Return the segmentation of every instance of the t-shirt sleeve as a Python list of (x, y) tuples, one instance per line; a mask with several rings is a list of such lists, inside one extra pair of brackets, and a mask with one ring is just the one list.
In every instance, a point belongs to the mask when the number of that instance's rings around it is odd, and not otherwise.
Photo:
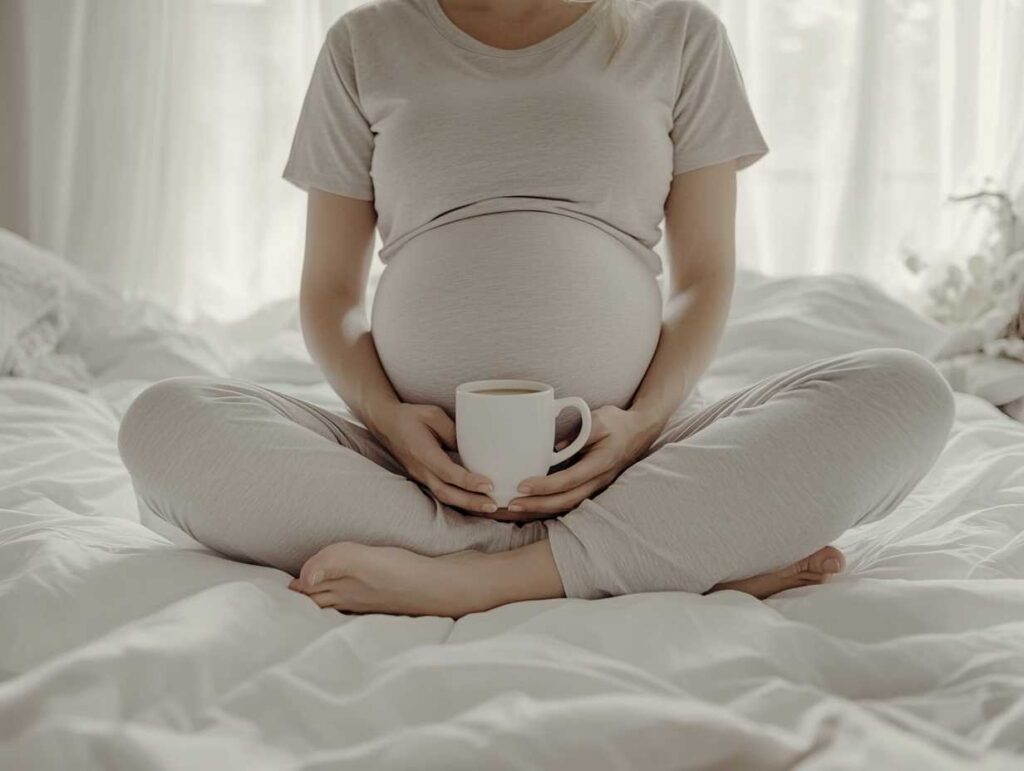
[(289, 156), (282, 177), (305, 191), (314, 187), (335, 194), (371, 201), (374, 197), (371, 167), (374, 139), (370, 124), (360, 106), (348, 30), (340, 23), (330, 30), (316, 60), (311, 80), (300, 113)]
[(673, 108), (673, 125), (670, 133), (673, 145), (673, 175), (735, 159), (737, 170), (745, 168), (766, 155), (769, 149), (762, 135), (749, 102), (740, 70), (725, 28), (720, 19), (704, 6), (695, 3), (690, 9), (684, 33), (679, 91)]

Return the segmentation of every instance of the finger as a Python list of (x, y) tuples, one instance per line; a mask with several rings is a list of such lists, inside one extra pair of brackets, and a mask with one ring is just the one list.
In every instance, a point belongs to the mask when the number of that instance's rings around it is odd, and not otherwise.
[(432, 494), (441, 502), (466, 509), (466, 510), (490, 514), (496, 511), (497, 507), (489, 497), (479, 494), (471, 493), (457, 486), (449, 484), (428, 471), (426, 483)]
[(539, 519), (549, 518), (556, 514), (563, 513), (563, 511), (549, 512), (511, 511), (508, 509), (498, 509), (496, 513), (487, 514), (486, 517), (493, 520), (501, 522), (518, 523), (527, 522)]
[(598, 416), (593, 419), (591, 431), (584, 445), (584, 446), (588, 446), (604, 438), (609, 435), (609, 431), (600, 417)]
[(422, 461), (429, 471), (448, 485), (459, 487), (465, 490), (483, 493), (493, 491), (493, 483), (484, 475), (471, 472), (453, 461), (440, 447), (435, 447), (427, 452), (427, 456)]
[(501, 522), (516, 522), (521, 521), (523, 517), (523, 513), (511, 513), (506, 509), (499, 509), (494, 513), (487, 513), (486, 518)]
[[(602, 427), (595, 425), (582, 446), (583, 449), (594, 444), (604, 438), (608, 435), (608, 431)], [(555, 446), (556, 451), (561, 450), (568, 446), (574, 439), (559, 441)]]
[(445, 446), (454, 450), (457, 442), (455, 424), (443, 409), (433, 405), (424, 410), (424, 421), (435, 433)]
[(567, 491), (553, 495), (535, 496), (516, 499), (510, 503), (509, 510), (519, 515), (521, 519), (534, 519), (538, 514), (549, 515), (565, 512), (573, 509), (604, 485), (603, 479), (592, 479), (582, 485)]
[(609, 470), (612, 462), (609, 454), (598, 449), (586, 454), (575, 464), (561, 471), (542, 477), (532, 477), (523, 480), (517, 488), (519, 492), (528, 495), (550, 495), (568, 491)]

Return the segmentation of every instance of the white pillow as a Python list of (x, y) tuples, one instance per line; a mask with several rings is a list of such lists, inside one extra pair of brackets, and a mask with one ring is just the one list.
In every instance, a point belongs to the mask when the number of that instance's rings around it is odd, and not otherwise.
[(991, 356), (978, 352), (944, 359), (938, 363), (939, 368), (955, 390), (976, 395), (997, 406), (1009, 405), (1024, 398), (1024, 362), (1011, 358)]
[(64, 269), (61, 261), (12, 232), (0, 229), (0, 375), (43, 379), (75, 387), (81, 386), (89, 377), (83, 361), (78, 357), (57, 353), (58, 344), (68, 331), (70, 319), (69, 289), (75, 285), (74, 274)]
[(820, 359), (869, 348), (886, 347), (904, 348), (931, 358), (940, 350), (948, 334), (943, 326), (918, 314), (907, 305), (891, 297), (870, 280), (848, 274), (810, 275), (771, 277), (752, 271), (740, 270), (737, 274), (730, 316), (714, 360), (699, 384), (708, 401), (720, 398), (763, 378)]
[[(194, 374), (227, 375), (229, 358), (218, 341), (216, 328), (183, 322), (167, 309), (151, 301), (128, 296), (103, 277), (81, 269), (62, 257), (44, 249), (7, 230), (0, 228), (0, 261), (24, 267), (60, 288), (61, 325), (54, 326), (45, 342), (51, 350), (46, 360), (26, 375), (82, 390), (123, 379), (156, 380), (177, 375)], [(72, 362), (78, 365), (72, 374), (66, 364)]]

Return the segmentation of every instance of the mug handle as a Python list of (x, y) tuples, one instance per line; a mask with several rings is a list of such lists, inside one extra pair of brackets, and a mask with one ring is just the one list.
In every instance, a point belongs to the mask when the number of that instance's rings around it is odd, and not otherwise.
[(582, 398), (573, 396), (554, 400), (552, 420), (556, 419), (563, 410), (570, 407), (577, 409), (582, 419), (582, 424), (578, 436), (570, 445), (557, 452), (553, 452), (549, 466), (553, 466), (566, 460), (578, 452), (589, 438), (592, 426), (591, 413), (588, 404)]

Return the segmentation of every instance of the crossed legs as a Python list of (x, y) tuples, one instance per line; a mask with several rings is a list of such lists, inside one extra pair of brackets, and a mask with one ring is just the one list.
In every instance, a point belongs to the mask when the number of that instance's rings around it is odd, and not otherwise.
[(897, 349), (874, 349), (815, 362), (763, 380), (667, 427), (646, 455), (600, 494), (560, 518), (520, 526), (465, 515), (439, 503), (411, 480), (363, 427), (314, 405), (241, 381), (176, 378), (148, 387), (126, 413), (118, 439), (138, 493), (155, 512), (205, 544), (232, 557), (275, 566), (299, 576), (291, 585), (323, 605), (349, 610), (458, 615), (515, 600), (563, 596), (592, 598), (645, 591), (737, 588), (760, 595), (819, 578), (841, 554), (823, 547), (853, 524), (891, 512), (927, 472), (944, 445), (952, 419), (952, 393), (933, 366), (921, 356)]

